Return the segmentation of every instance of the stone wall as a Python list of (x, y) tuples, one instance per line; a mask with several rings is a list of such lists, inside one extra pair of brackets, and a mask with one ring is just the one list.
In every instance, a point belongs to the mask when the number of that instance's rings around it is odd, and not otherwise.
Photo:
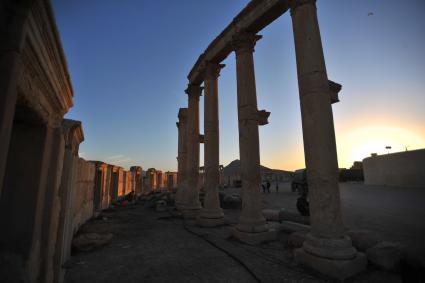
[(425, 187), (425, 149), (421, 149), (419, 150), (415, 150), (384, 155), (372, 156), (364, 159), (363, 162), (364, 180), (365, 184), (374, 185), (380, 185), (420, 187)]
[(73, 233), (75, 233), (79, 228), (84, 223), (93, 216), (94, 208), (94, 199), (95, 177), (95, 166), (94, 164), (83, 159), (79, 157), (77, 168), (77, 173), (75, 186), (74, 190), (73, 207)]

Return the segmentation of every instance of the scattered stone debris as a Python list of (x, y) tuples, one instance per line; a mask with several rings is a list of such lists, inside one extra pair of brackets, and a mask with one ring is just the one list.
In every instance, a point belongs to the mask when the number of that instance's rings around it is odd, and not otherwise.
[(292, 248), (301, 248), (305, 240), (306, 236), (306, 234), (310, 231), (297, 231), (290, 234), (287, 239), (287, 245)]
[(81, 234), (76, 236), (73, 240), (72, 242), (72, 246), (73, 250), (81, 252), (86, 252), (95, 250), (111, 242), (112, 238), (113, 238), (113, 234), (109, 233), (108, 234), (88, 233), (84, 233), (86, 234)]
[(349, 235), (352, 241), (353, 245), (358, 251), (365, 252), (370, 248), (374, 247), (375, 246), (379, 243), (383, 241), (382, 240), (379, 235), (375, 232), (367, 230), (351, 230), (346, 233)]

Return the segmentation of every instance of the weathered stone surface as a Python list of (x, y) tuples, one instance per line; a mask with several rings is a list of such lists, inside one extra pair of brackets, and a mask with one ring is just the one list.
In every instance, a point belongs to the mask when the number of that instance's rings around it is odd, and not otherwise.
[(358, 253), (354, 259), (348, 260), (336, 260), (319, 257), (312, 255), (304, 250), (303, 248), (299, 248), (301, 249), (296, 249), (294, 254), (296, 262), (310, 269), (317, 271), (330, 277), (336, 279), (343, 281), (359, 273), (365, 269), (367, 264), (366, 256), (362, 253)]
[(381, 242), (382, 242), (382, 240), (379, 235), (375, 232), (367, 230), (351, 230), (347, 232), (347, 235), (351, 238), (353, 245), (357, 250), (362, 252), (366, 252), (366, 250), (376, 245)]
[(287, 239), (287, 243), (289, 247), (296, 248), (301, 248), (305, 240), (306, 236), (306, 233), (307, 235), (308, 231), (298, 231), (290, 234)]
[(233, 236), (239, 241), (249, 245), (255, 245), (276, 240), (277, 236), (277, 231), (270, 229), (260, 232), (247, 232), (241, 231), (236, 228), (235, 228), (233, 232)]
[(94, 200), (95, 178), (95, 166), (92, 162), (88, 162), (81, 158), (79, 158), (77, 166), (77, 171), (76, 182), (73, 197), (72, 212), (73, 210), (73, 233), (76, 233), (81, 225), (93, 216), (94, 208)]
[(103, 246), (107, 244), (112, 240), (113, 236), (114, 235), (110, 233), (106, 234), (90, 233), (87, 233), (79, 235), (78, 236), (74, 238), (72, 242), (72, 246), (75, 250), (80, 251), (86, 252), (94, 250)]
[(402, 253), (401, 246), (396, 243), (386, 242), (382, 242), (369, 249), (366, 252), (368, 261), (372, 264), (382, 269), (387, 270), (391, 270), (395, 271), (400, 269), (400, 264)]

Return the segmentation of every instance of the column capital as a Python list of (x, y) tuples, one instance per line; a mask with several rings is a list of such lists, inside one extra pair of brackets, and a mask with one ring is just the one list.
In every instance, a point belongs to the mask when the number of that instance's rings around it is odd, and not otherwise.
[(298, 7), (308, 4), (313, 5), (315, 7), (316, 7), (315, 2), (316, 4), (316, 0), (291, 0), (290, 3), (290, 13), (292, 17), (295, 13)]
[(221, 69), (225, 67), (225, 64), (221, 64), (213, 62), (207, 61), (205, 65), (204, 72), (204, 79), (216, 79), (219, 77)]
[(189, 82), (187, 89), (185, 91), (186, 94), (188, 94), (189, 98), (194, 98), (199, 99), (199, 95), (200, 97), (202, 94), (203, 87), (199, 86), (201, 85), (197, 85), (190, 83)]
[(255, 43), (263, 37), (254, 33), (245, 31), (241, 31), (232, 37), (232, 41), (231, 44), (233, 48), (236, 52), (241, 51), (247, 51), (254, 52)]

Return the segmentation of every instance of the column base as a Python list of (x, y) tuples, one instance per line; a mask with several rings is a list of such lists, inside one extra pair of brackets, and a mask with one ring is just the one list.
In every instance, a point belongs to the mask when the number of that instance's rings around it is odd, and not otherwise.
[(183, 218), (188, 219), (195, 219), (199, 217), (201, 207), (193, 207), (183, 206), (182, 208), (182, 212)]
[(197, 224), (202, 227), (208, 228), (210, 227), (214, 227), (224, 225), (224, 217), (216, 218), (203, 218), (202, 216), (197, 219)]
[(295, 261), (299, 264), (325, 275), (338, 280), (342, 281), (359, 273), (366, 269), (367, 261), (366, 256), (362, 253), (357, 253), (354, 258), (346, 260), (336, 259), (331, 259), (325, 258), (310, 254), (303, 249), (305, 248), (299, 248), (301, 249), (296, 249), (294, 253)]
[(236, 228), (235, 228), (233, 232), (233, 236), (238, 240), (246, 244), (251, 245), (257, 245), (265, 242), (274, 241), (277, 237), (277, 231), (275, 230), (269, 230), (261, 232), (245, 232), (241, 231)]
[(200, 216), (197, 220), (197, 224), (200, 226), (205, 227), (212, 227), (219, 226), (224, 224), (224, 216), (223, 212), (221, 208), (213, 209), (202, 208), (200, 212)]

